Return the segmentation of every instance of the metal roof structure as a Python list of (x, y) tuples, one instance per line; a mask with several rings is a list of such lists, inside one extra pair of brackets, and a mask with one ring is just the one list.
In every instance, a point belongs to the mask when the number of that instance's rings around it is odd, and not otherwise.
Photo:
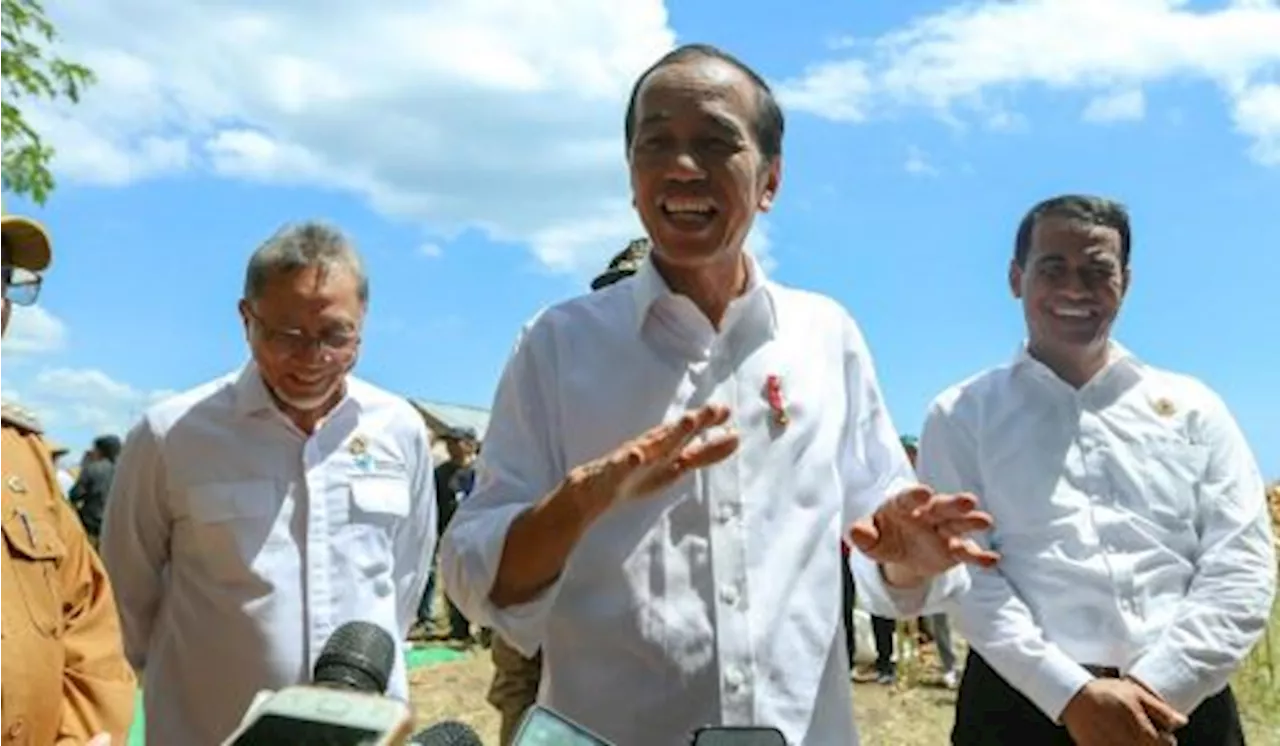
[(469, 427), (475, 430), (479, 438), (483, 441), (489, 420), (489, 410), (471, 406), (429, 401), (421, 399), (409, 398), (410, 403), (420, 411), (434, 435), (455, 427)]

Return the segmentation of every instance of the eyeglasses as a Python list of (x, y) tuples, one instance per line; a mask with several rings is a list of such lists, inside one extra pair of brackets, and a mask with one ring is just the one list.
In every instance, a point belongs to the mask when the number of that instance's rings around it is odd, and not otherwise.
[(40, 275), (23, 268), (4, 265), (1, 269), (3, 276), (3, 297), (15, 305), (24, 306), (29, 306), (35, 303), (39, 295), (43, 279)]
[(255, 329), (265, 343), (280, 352), (292, 356), (302, 356), (316, 349), (332, 355), (339, 356), (352, 353), (359, 343), (360, 337), (358, 333), (340, 328), (331, 329), (318, 336), (314, 336), (295, 328), (283, 328), (271, 325), (250, 308), (248, 313), (254, 323)]

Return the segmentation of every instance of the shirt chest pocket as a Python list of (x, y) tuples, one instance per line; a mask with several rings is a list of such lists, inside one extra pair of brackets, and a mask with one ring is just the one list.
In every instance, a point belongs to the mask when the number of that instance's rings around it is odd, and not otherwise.
[(265, 571), (281, 551), (294, 551), (287, 525), (279, 526), (283, 495), (278, 484), (271, 480), (208, 483), (193, 486), (188, 489), (188, 505), (198, 562), (215, 578), (224, 582), (233, 582), (270, 574)]
[(1150, 513), (1155, 520), (1174, 529), (1185, 529), (1195, 520), (1198, 488), (1208, 466), (1209, 451), (1203, 446), (1169, 438), (1159, 438), (1141, 443), (1137, 449), (1138, 461), (1134, 466), (1138, 485), (1137, 495), (1141, 504), (1134, 507)]
[(350, 499), (349, 518), (337, 533), (338, 546), (354, 566), (368, 577), (390, 576), (394, 565), (394, 535), (397, 527), (410, 513), (409, 483), (402, 475), (362, 475), (351, 477), (348, 486)]
[[(66, 547), (57, 534), (52, 523), (39, 517), (39, 513), (11, 507), (5, 514), (3, 522), (3, 533), (11, 559), (12, 575), (6, 575), (5, 581), (15, 580), (32, 627), (42, 636), (52, 638), (60, 636), (64, 630), (63, 597), (59, 573), (60, 567), (66, 556)], [(13, 597), (6, 593), (6, 603)]]

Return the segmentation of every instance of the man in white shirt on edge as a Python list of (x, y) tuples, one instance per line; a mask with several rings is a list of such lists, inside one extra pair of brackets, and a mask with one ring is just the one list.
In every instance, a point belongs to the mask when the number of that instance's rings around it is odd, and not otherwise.
[(1025, 744), (1226, 746), (1245, 743), (1228, 679), (1263, 633), (1274, 594), (1276, 569), (1262, 479), (1244, 438), (1220, 397), (1196, 379), (1149, 366), (1111, 340), (1111, 328), (1130, 283), (1130, 227), (1126, 210), (1113, 200), (1069, 194), (1040, 203), (1021, 221), (1008, 277), (1013, 293), (1022, 303), (1029, 341), (1012, 363), (988, 371), (946, 390), (931, 406), (920, 444), (918, 475), (939, 490), (966, 490), (978, 494), (996, 522), (988, 544), (1003, 557), (997, 568), (972, 571), (972, 590), (960, 601), (957, 626), (972, 648), (960, 689), (952, 741), (958, 746)]
[(542, 647), (545, 667), (538, 700), (622, 746), (687, 743), (693, 729), (710, 724), (777, 726), (792, 745), (824, 746), (856, 743), (840, 615), (839, 540), (852, 524), (859, 589), (878, 613), (911, 615), (965, 588), (964, 571), (945, 573), (961, 561), (996, 561), (963, 534), (990, 526), (971, 496), (933, 495), (915, 482), (880, 394), (868, 350), (854, 321), (831, 299), (773, 284), (742, 247), (756, 212), (770, 207), (780, 183), (783, 118), (766, 84), (745, 65), (715, 48), (693, 45), (670, 52), (638, 79), (624, 127), (634, 200), (654, 249), (634, 277), (545, 310), (524, 329), (501, 380), (473, 494), (459, 508), (441, 544), (444, 583), (466, 614), (495, 629), (526, 655)]
[[(357, 358), (369, 288), (359, 256), (343, 234), (320, 224), (308, 223), (283, 229), (257, 249), (249, 261), (240, 312), (253, 359), (239, 371), (154, 406), (130, 433), (116, 471), (100, 551), (115, 587), (129, 659), (144, 676), (147, 742), (164, 745), (214, 746), (233, 731), (257, 691), (306, 682), (327, 637), (342, 624), (359, 618), (380, 625), (399, 642), (404, 639), (423, 591), (436, 534), (436, 511), (428, 435), (423, 420), (405, 400), (348, 375)], [(387, 694), (407, 699), (407, 678), (399, 655)]]

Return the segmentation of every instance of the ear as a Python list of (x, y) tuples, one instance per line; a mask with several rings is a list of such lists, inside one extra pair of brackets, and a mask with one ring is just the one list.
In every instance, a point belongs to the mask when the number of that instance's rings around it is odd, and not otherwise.
[(1122, 271), (1122, 282), (1120, 295), (1122, 300), (1126, 296), (1131, 284), (1131, 272), (1130, 268), (1126, 266)]
[(241, 318), (246, 337), (249, 338), (251, 334), (251, 328), (252, 318), (247, 300), (242, 299), (238, 302), (237, 309)]
[(766, 166), (765, 185), (757, 205), (759, 212), (769, 212), (775, 199), (780, 186), (782, 169), (782, 159), (781, 156), (775, 158)]
[(1016, 299), (1022, 299), (1022, 284), (1024, 272), (1023, 268), (1019, 266), (1016, 260), (1010, 260), (1008, 279), (1012, 296)]

